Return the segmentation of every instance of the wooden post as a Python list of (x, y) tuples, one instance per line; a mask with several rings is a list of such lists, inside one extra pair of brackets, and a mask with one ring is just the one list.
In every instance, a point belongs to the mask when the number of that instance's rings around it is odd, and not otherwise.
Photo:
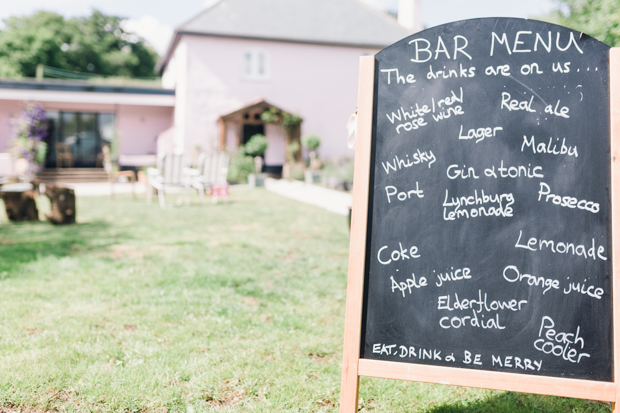
[(238, 149), (243, 143), (243, 120), (239, 115), (236, 127), (237, 131), (237, 145), (236, 149)]
[(51, 213), (45, 215), (47, 219), (54, 224), (74, 224), (76, 221), (75, 194), (73, 189), (51, 184), (46, 184), (45, 194), (50, 200), (52, 208)]
[(349, 262), (343, 356), (340, 409), (340, 413), (356, 413), (358, 404), (359, 378), (358, 374), (360, 350), (365, 261), (365, 253), (368, 213), (368, 205), (372, 132), (374, 82), (375, 60), (374, 56), (365, 56), (360, 58), (359, 84), (358, 91), (358, 112), (355, 160), (352, 214), (352, 224), (350, 236)]
[(224, 151), (226, 148), (226, 123), (221, 117), (218, 121), (219, 131), (219, 151)]
[(0, 197), (4, 202), (8, 219), (15, 222), (28, 221), (38, 221), (38, 211), (35, 200), (36, 196), (36, 193), (31, 184), (18, 184), (5, 185), (3, 192), (2, 190), (0, 193)]
[(611, 192), (612, 236), (613, 255), (612, 268), (614, 342), (614, 381), (616, 385), (616, 402), (612, 404), (613, 413), (620, 413), (620, 406), (618, 402), (620, 395), (620, 299), (620, 272), (619, 268), (620, 258), (620, 48), (611, 48), (609, 57), (610, 93), (611, 170)]

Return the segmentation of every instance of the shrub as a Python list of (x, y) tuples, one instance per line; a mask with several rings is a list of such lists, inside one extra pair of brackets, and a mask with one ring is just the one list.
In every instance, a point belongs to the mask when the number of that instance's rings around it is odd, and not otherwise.
[(313, 134), (308, 134), (310, 135), (305, 135), (301, 137), (301, 142), (304, 147), (311, 151), (314, 151), (320, 146), (321, 140), (318, 136)]
[(328, 162), (323, 169), (323, 178), (327, 186), (337, 188), (348, 190), (352, 183), (354, 172), (354, 166), (353, 159), (349, 157), (342, 157), (336, 160)]
[(47, 145), (44, 140), (48, 133), (48, 124), (44, 109), (41, 105), (37, 103), (29, 102), (19, 118), (13, 121), (14, 135), (9, 144), (9, 150), (16, 159), (23, 158), (27, 160), (29, 165), (28, 174), (36, 174), (44, 163), (47, 151)]
[(304, 175), (305, 167), (304, 163), (296, 162), (294, 162), (290, 164), (289, 169), (289, 179), (304, 181)]
[(295, 155), (299, 152), (300, 148), (300, 144), (296, 141), (292, 141), (286, 148), (286, 158), (287, 162), (292, 163), (293, 163), (297, 160), (295, 160)]
[(252, 173), (255, 173), (255, 164), (251, 156), (246, 155), (246, 151), (245, 146), (241, 145), (233, 156), (229, 167), (227, 180), (231, 182), (242, 183), (247, 183), (247, 176)]
[(268, 146), (267, 138), (261, 134), (254, 134), (250, 139), (245, 146), (245, 153), (253, 157), (260, 156), (264, 154)]

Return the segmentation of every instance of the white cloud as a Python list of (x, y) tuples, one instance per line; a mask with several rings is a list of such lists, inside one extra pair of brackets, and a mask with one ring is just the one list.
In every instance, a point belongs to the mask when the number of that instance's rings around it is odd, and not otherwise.
[(165, 53), (173, 34), (173, 29), (169, 26), (162, 23), (156, 18), (145, 14), (138, 19), (127, 19), (122, 22), (122, 27), (125, 31), (134, 33), (142, 37), (150, 44), (151, 44), (160, 56)]
[(204, 0), (203, 2), (203, 6), (204, 8), (208, 8), (220, 1), (221, 0)]
[(391, 10), (395, 11), (397, 8), (398, 4), (398, 0), (362, 0), (362, 1), (379, 10)]

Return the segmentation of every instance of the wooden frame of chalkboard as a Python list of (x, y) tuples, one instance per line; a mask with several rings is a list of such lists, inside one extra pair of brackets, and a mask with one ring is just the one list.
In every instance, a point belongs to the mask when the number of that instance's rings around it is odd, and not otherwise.
[(606, 381), (514, 373), (502, 371), (480, 370), (405, 362), (370, 359), (361, 356), (364, 330), (365, 279), (368, 262), (367, 246), (371, 208), (369, 202), (372, 192), (372, 142), (376, 127), (373, 123), (376, 100), (376, 61), (374, 56), (365, 56), (360, 59), (357, 132), (348, 278), (340, 407), (342, 413), (357, 412), (359, 393), (359, 377), (363, 376), (492, 389), (613, 402), (613, 412), (620, 412), (620, 405), (615, 404), (620, 396), (620, 330), (620, 272), (616, 263), (620, 262), (620, 215), (620, 48), (611, 48), (609, 52), (609, 59), (610, 171), (611, 227), (612, 291), (612, 325), (613, 351), (611, 363), (613, 378)]

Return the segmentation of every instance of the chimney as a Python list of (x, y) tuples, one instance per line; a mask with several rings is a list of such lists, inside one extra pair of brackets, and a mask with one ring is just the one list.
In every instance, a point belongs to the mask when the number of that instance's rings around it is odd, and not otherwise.
[(398, 23), (412, 33), (420, 31), (424, 29), (421, 16), (421, 0), (399, 0), (398, 7), (398, 13), (397, 15)]

